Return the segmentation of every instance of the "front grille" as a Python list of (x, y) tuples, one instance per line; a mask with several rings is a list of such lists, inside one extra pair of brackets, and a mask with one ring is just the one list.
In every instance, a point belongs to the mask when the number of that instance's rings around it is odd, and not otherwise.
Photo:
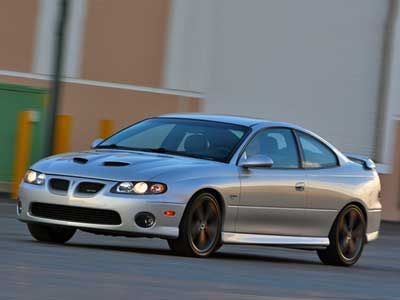
[(80, 207), (60, 205), (43, 203), (38, 203), (36, 202), (31, 204), (30, 212), (33, 216), (50, 219), (57, 220), (74, 222), (95, 224), (108, 225), (117, 225), (121, 224), (121, 220), (120, 216), (117, 212), (110, 210), (97, 209)]
[(88, 194), (95, 194), (101, 190), (104, 186), (105, 185), (101, 183), (89, 182), (80, 182), (76, 190), (77, 193)]
[(49, 183), (51, 189), (59, 191), (64, 191), (64, 192), (68, 191), (69, 185), (69, 180), (59, 179), (54, 178), (50, 180)]

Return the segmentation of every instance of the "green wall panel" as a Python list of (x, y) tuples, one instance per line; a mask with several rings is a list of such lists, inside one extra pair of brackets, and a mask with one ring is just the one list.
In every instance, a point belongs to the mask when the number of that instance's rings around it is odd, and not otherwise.
[(30, 156), (30, 164), (42, 158), (45, 150), (46, 124), (46, 109), (48, 98), (48, 90), (15, 85), (5, 84), (0, 83), (0, 182), (11, 182), (13, 178), (13, 170), (18, 117), (19, 112), (24, 111), (36, 111), (39, 117), (37, 122), (33, 122), (32, 127), (32, 136)]

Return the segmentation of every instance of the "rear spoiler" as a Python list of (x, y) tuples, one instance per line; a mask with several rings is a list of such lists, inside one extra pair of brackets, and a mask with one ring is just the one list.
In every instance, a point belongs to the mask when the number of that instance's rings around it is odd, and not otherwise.
[(354, 154), (352, 153), (343, 153), (344, 155), (352, 161), (361, 165), (366, 169), (371, 170), (376, 169), (376, 166), (373, 160), (372, 160), (366, 156)]

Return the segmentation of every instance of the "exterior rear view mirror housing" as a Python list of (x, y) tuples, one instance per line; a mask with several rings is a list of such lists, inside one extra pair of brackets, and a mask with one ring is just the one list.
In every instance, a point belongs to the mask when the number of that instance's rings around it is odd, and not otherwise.
[(258, 154), (253, 156), (248, 157), (245, 155), (242, 156), (239, 162), (239, 166), (243, 168), (271, 168), (273, 165), (273, 160), (269, 156), (265, 155)]

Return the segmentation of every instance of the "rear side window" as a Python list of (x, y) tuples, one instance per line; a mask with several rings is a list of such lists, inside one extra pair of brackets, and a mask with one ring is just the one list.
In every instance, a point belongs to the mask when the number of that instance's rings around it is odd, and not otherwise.
[(332, 150), (327, 146), (318, 140), (314, 138), (307, 134), (301, 132), (297, 132), (302, 150), (303, 153), (304, 165), (305, 168), (323, 168), (334, 167), (338, 165), (338, 161), (336, 156)]

